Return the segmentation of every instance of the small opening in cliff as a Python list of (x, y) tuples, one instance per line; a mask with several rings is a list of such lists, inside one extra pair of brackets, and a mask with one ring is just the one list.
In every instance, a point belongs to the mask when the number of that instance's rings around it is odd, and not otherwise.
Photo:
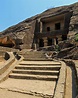
[(52, 38), (48, 38), (48, 44), (47, 42), (48, 46), (50, 46), (52, 45)]
[(67, 35), (62, 35), (62, 41), (67, 40)]
[(14, 40), (8, 36), (6, 36), (1, 38), (0, 39), (0, 46), (7, 47), (11, 48), (15, 46), (15, 40)]
[(58, 44), (58, 38), (56, 38), (56, 44)]
[(39, 39), (39, 47), (44, 47), (44, 40), (43, 39)]
[(60, 30), (61, 24), (60, 23), (56, 23), (55, 26), (55, 30)]
[(47, 27), (47, 31), (50, 31), (50, 27)]
[(3, 46), (7, 47), (12, 48), (14, 47), (14, 44), (10, 44), (6, 45)]
[(0, 46), (12, 48), (14, 47), (14, 44), (0, 44)]

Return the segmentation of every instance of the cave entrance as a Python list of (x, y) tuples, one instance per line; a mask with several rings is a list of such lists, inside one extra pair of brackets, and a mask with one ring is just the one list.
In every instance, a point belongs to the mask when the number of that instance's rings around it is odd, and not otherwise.
[(39, 39), (39, 47), (44, 47), (44, 40), (43, 39)]
[(62, 41), (67, 40), (67, 35), (62, 35)]
[(52, 38), (48, 38), (48, 42), (47, 45), (50, 46), (52, 45)]
[(47, 27), (47, 31), (49, 32), (50, 31), (50, 27)]
[(56, 44), (58, 44), (58, 38), (56, 38)]
[(56, 23), (55, 26), (55, 30), (60, 30), (61, 26), (61, 24), (60, 23)]

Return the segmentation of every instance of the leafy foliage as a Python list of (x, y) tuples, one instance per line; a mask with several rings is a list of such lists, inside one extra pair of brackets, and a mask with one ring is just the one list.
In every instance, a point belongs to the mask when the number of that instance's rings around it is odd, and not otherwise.
[(78, 43), (78, 34), (76, 34), (75, 37), (75, 41), (77, 41)]
[(57, 52), (60, 51), (60, 47), (57, 45), (56, 44), (55, 49)]

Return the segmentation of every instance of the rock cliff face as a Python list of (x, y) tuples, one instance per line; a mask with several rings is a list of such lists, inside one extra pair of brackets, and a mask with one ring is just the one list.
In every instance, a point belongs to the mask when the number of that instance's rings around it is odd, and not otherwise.
[(74, 34), (78, 33), (78, 3), (76, 3), (71, 5), (59, 7), (49, 9), (42, 13), (27, 19), (21, 22), (16, 25), (12, 26), (5, 30), (0, 34), (0, 37), (9, 36), (16, 41), (17, 47), (20, 47), (21, 49), (28, 48), (32, 48), (32, 45), (34, 40), (33, 40), (35, 36), (36, 28), (37, 24), (37, 20), (39, 20), (44, 17), (51, 15), (58, 15), (60, 13), (64, 13), (66, 11), (72, 12), (72, 16), (70, 20), (69, 27), (69, 31), (68, 36), (70, 39), (73, 35), (74, 37)]

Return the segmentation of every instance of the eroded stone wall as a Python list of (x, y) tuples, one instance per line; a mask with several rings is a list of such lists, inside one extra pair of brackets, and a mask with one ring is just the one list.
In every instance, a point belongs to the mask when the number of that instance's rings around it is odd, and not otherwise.
[(73, 8), (72, 12), (73, 10), (72, 16), (70, 20), (69, 32), (68, 37), (71, 38), (77, 33), (78, 33), (78, 3), (77, 3), (75, 4), (74, 4)]
[[(71, 13), (72, 11), (72, 16), (70, 20), (68, 20), (68, 17), (70, 17), (70, 15), (65, 16), (67, 17), (66, 20), (66, 21), (68, 21), (64, 24), (68, 27), (65, 28), (69, 27), (68, 39), (69, 38), (70, 38), (75, 35), (76, 32), (77, 34), (78, 30), (78, 3), (76, 3), (71, 5), (65, 6), (64, 6), (53, 8), (47, 10), (42, 13), (27, 19), (19, 23), (18, 24), (11, 27), (10, 27), (2, 32), (2, 34), (0, 34), (1, 37), (8, 36), (13, 37), (11, 38), (18, 40), (16, 39), (20, 39), (21, 40), (21, 44), (18, 46), (22, 49), (28, 48), (32, 48), (33, 47), (33, 43), (36, 43), (34, 42), (38, 40), (37, 39), (35, 35), (34, 37), (35, 33), (36, 33), (36, 34), (41, 31), (43, 30), (41, 29), (40, 28), (40, 23), (41, 25), (40, 19), (42, 18), (50, 15), (51, 16), (57, 16), (61, 13), (65, 14), (65, 12), (69, 12)], [(68, 22), (69, 22), (69, 26), (68, 24), (66, 24)], [(45, 38), (47, 36), (46, 34)], [(63, 28), (63, 23), (62, 26)], [(35, 38), (36, 40), (34, 40)]]

